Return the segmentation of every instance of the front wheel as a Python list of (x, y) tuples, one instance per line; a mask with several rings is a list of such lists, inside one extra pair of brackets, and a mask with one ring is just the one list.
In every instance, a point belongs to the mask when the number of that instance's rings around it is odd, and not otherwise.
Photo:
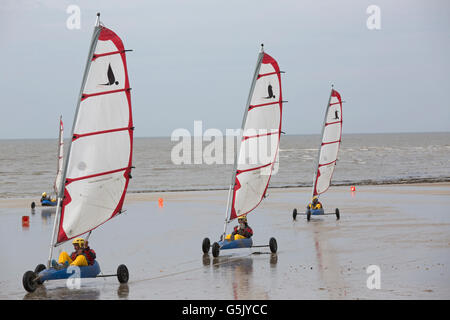
[(337, 207), (335, 211), (336, 217), (336, 219), (339, 220), (340, 218), (340, 213), (338, 208)]
[(213, 257), (218, 257), (220, 252), (220, 245), (216, 242), (214, 242), (212, 246), (212, 251)]
[(32, 202), (31, 205), (31, 209), (34, 209), (36, 205), (35, 206), (35, 202)]
[(207, 254), (209, 252), (210, 248), (210, 242), (209, 238), (204, 238), (203, 242), (202, 243), (202, 250), (204, 254)]
[(22, 283), (23, 281), (23, 285), (26, 291), (30, 292), (30, 293), (35, 291), (37, 287), (38, 283), (35, 281), (36, 277), (36, 276), (35, 272), (31, 271), (27, 271), (23, 276)]
[(118, 266), (117, 273), (117, 277), (119, 282), (122, 283), (127, 283), (129, 279), (129, 273), (127, 267), (123, 264), (122, 264)]
[(311, 212), (308, 208), (306, 215), (307, 215), (307, 221), (310, 221), (311, 216)]
[(276, 239), (272, 237), (273, 238), (270, 238), (269, 242), (269, 246), (272, 253), (276, 253), (277, 251), (277, 243)]
[(295, 208), (294, 207), (293, 214), (293, 220), (296, 220), (297, 213), (297, 209)]

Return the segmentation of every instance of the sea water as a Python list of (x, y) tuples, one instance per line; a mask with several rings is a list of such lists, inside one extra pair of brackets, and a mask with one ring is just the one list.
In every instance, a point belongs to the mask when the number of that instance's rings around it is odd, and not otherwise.
[[(450, 181), (450, 133), (441, 133), (355, 134), (344, 134), (338, 155), (338, 159), (332, 180), (332, 185), (351, 185)], [(212, 141), (197, 141), (197, 153), (192, 148), (191, 161), (179, 164), (174, 161), (172, 151), (181, 141), (172, 141), (170, 137), (134, 138), (132, 178), (127, 192), (143, 192), (229, 189), (233, 168), (234, 149), (223, 146), (223, 160), (210, 164), (205, 158), (203, 152)], [(57, 169), (57, 138), (54, 139), (0, 140), (0, 198), (40, 197), (41, 192), (51, 193)], [(282, 135), (279, 153), (279, 168), (270, 181), (270, 187), (311, 187), (313, 178), (320, 139), (320, 135)], [(65, 148), (67, 154), (69, 140), (65, 139)]]

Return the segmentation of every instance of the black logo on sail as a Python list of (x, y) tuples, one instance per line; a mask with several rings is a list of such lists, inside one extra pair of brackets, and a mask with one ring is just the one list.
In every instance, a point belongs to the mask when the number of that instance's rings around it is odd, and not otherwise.
[(111, 64), (109, 64), (108, 71), (107, 70), (108, 83), (102, 84), (103, 85), (108, 85), (110, 86), (114, 84), (118, 85), (119, 83), (119, 82), (115, 80), (115, 76), (111, 67)]
[(335, 116), (334, 120), (339, 120), (338, 111), (337, 109), (335, 112)]
[(268, 93), (268, 97), (265, 97), (265, 99), (268, 99), (275, 98), (275, 95), (273, 94), (273, 90), (271, 85), (269, 83), (268, 89), (267, 87)]

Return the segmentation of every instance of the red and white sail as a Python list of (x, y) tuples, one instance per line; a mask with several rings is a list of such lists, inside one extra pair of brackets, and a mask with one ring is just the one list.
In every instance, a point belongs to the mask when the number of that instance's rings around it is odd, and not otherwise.
[(277, 160), (281, 131), (282, 115), (282, 95), (280, 71), (277, 61), (262, 51), (259, 56), (243, 122), (242, 131), (242, 137), (238, 151), (237, 162), (234, 178), (232, 192), (231, 208), (228, 221), (232, 220), (243, 214), (247, 214), (258, 206), (265, 196), (273, 170), (274, 165)]
[(336, 90), (332, 89), (328, 105), (326, 110), (324, 123), (322, 131), (322, 140), (319, 152), (316, 170), (313, 182), (313, 196), (315, 196), (325, 192), (329, 188), (336, 163), (342, 135), (342, 102), (340, 94)]
[(64, 146), (63, 127), (62, 117), (60, 117), (59, 130), (58, 146), (57, 171), (54, 184), (54, 190), (57, 196), (59, 193), (59, 188), (61, 184), (63, 167)]
[(111, 30), (99, 24), (95, 28), (87, 65), (80, 95), (80, 99), (74, 121), (73, 132), (64, 175), (64, 188), (56, 244), (63, 242), (83, 234), (97, 227), (121, 212), (129, 180), (132, 163), (133, 135), (133, 127), (130, 90), (125, 52), (122, 40)]

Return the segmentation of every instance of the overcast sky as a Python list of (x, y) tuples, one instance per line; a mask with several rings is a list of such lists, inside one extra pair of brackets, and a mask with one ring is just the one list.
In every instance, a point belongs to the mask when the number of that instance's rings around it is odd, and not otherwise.
[[(1, 96), (0, 139), (19, 138), (57, 138), (59, 115), (63, 116), (66, 128), (65, 136), (69, 137), (96, 14), (100, 10), (102, 22), (121, 37), (126, 48), (135, 50), (127, 55), (136, 137), (169, 136), (176, 128), (185, 128), (192, 132), (195, 120), (203, 120), (203, 129), (216, 128), (222, 131), (240, 127), (260, 45), (264, 43), (266, 52), (275, 58), (286, 73), (282, 75), (283, 99), (289, 101), (283, 109), (283, 131), (289, 134), (319, 134), (332, 82), (346, 102), (343, 108), (343, 133), (421, 132), (450, 130), (450, 1), (355, 0), (351, 1), (197, 0), (125, 1), (1, 0), (0, 5), (0, 90)], [(65, 12), (70, 5), (77, 5), (81, 11), (81, 28), (70, 30), (65, 24), (71, 14)], [(369, 30), (366, 22), (373, 15), (365, 12), (371, 4), (380, 7), (380, 29)]]

